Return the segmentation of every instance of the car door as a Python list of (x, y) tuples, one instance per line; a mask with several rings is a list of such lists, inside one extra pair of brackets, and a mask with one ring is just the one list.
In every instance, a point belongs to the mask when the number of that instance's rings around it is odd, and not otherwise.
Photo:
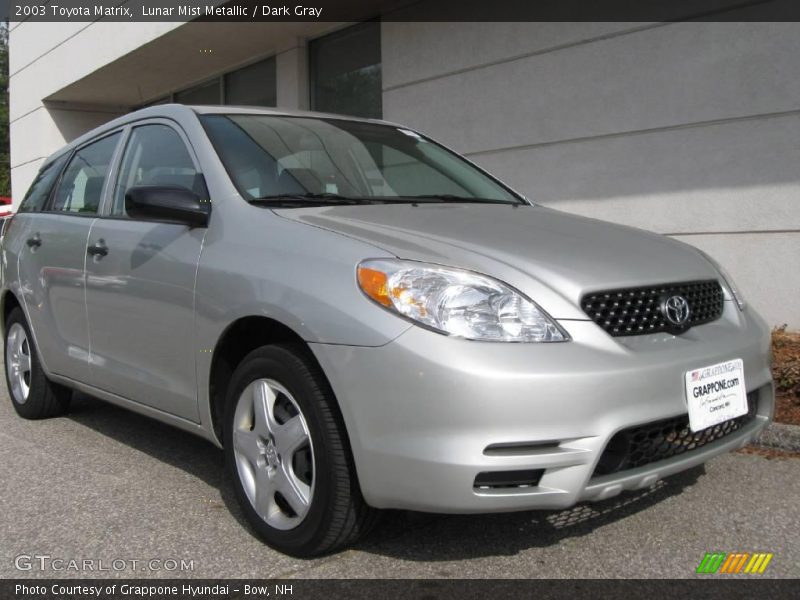
[(195, 157), (184, 135), (167, 120), (143, 122), (130, 129), (105, 215), (94, 223), (89, 236), (87, 267), (86, 302), (91, 346), (90, 375), (92, 386), (198, 423), (194, 323), (194, 294), (195, 278), (205, 230), (175, 223), (146, 221), (128, 217), (125, 207), (125, 194), (131, 187), (146, 185), (178, 185), (192, 189), (201, 178)]
[(116, 132), (80, 147), (72, 155), (43, 211), (22, 214), (21, 219), (27, 221), (26, 242), (19, 256), (19, 280), (26, 311), (42, 358), (47, 368), (53, 373), (83, 382), (88, 382), (89, 337), (85, 303), (84, 272), (88, 234), (95, 219), (106, 187), (108, 173), (121, 133)]

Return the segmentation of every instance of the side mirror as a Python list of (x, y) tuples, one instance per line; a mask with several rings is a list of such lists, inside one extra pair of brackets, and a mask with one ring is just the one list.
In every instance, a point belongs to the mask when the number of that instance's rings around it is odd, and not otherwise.
[(138, 186), (129, 188), (125, 196), (125, 205), (127, 213), (130, 217), (148, 220), (174, 222), (184, 224), (190, 227), (207, 227), (212, 205), (208, 199), (204, 199), (194, 192), (181, 186)]

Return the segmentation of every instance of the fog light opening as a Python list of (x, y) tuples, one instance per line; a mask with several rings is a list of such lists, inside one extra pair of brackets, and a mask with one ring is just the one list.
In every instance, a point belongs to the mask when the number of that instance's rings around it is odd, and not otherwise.
[(629, 455), (631, 445), (629, 436), (625, 434), (617, 434), (611, 440), (602, 454), (595, 470), (595, 475), (601, 475), (613, 473), (621, 469)]
[(518, 488), (537, 487), (545, 469), (530, 469), (528, 470), (500, 471), (486, 472), (479, 473), (475, 479), (474, 484), (474, 488), (483, 490), (507, 488)]

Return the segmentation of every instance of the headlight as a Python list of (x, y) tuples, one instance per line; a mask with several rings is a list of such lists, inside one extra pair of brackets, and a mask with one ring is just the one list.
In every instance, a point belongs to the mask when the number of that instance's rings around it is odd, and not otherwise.
[(409, 261), (376, 259), (363, 261), (357, 268), (358, 283), (363, 292), (376, 303), (401, 316), (441, 333), (473, 340), (517, 342), (554, 342), (567, 341), (569, 337), (542, 309), (514, 289), (492, 278), (465, 271)]
[(723, 286), (727, 300), (735, 300), (740, 310), (744, 310), (746, 307), (746, 302), (740, 290), (728, 272), (714, 259), (703, 251), (699, 251), (714, 267), (718, 271), (722, 278), (725, 285)]

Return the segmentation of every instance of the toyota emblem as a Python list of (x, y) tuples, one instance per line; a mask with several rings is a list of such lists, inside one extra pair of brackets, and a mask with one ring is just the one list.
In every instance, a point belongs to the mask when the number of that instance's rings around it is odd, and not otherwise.
[(688, 326), (691, 312), (689, 304), (686, 298), (681, 295), (673, 295), (665, 298), (661, 304), (661, 310), (669, 326), (675, 331), (684, 331)]

